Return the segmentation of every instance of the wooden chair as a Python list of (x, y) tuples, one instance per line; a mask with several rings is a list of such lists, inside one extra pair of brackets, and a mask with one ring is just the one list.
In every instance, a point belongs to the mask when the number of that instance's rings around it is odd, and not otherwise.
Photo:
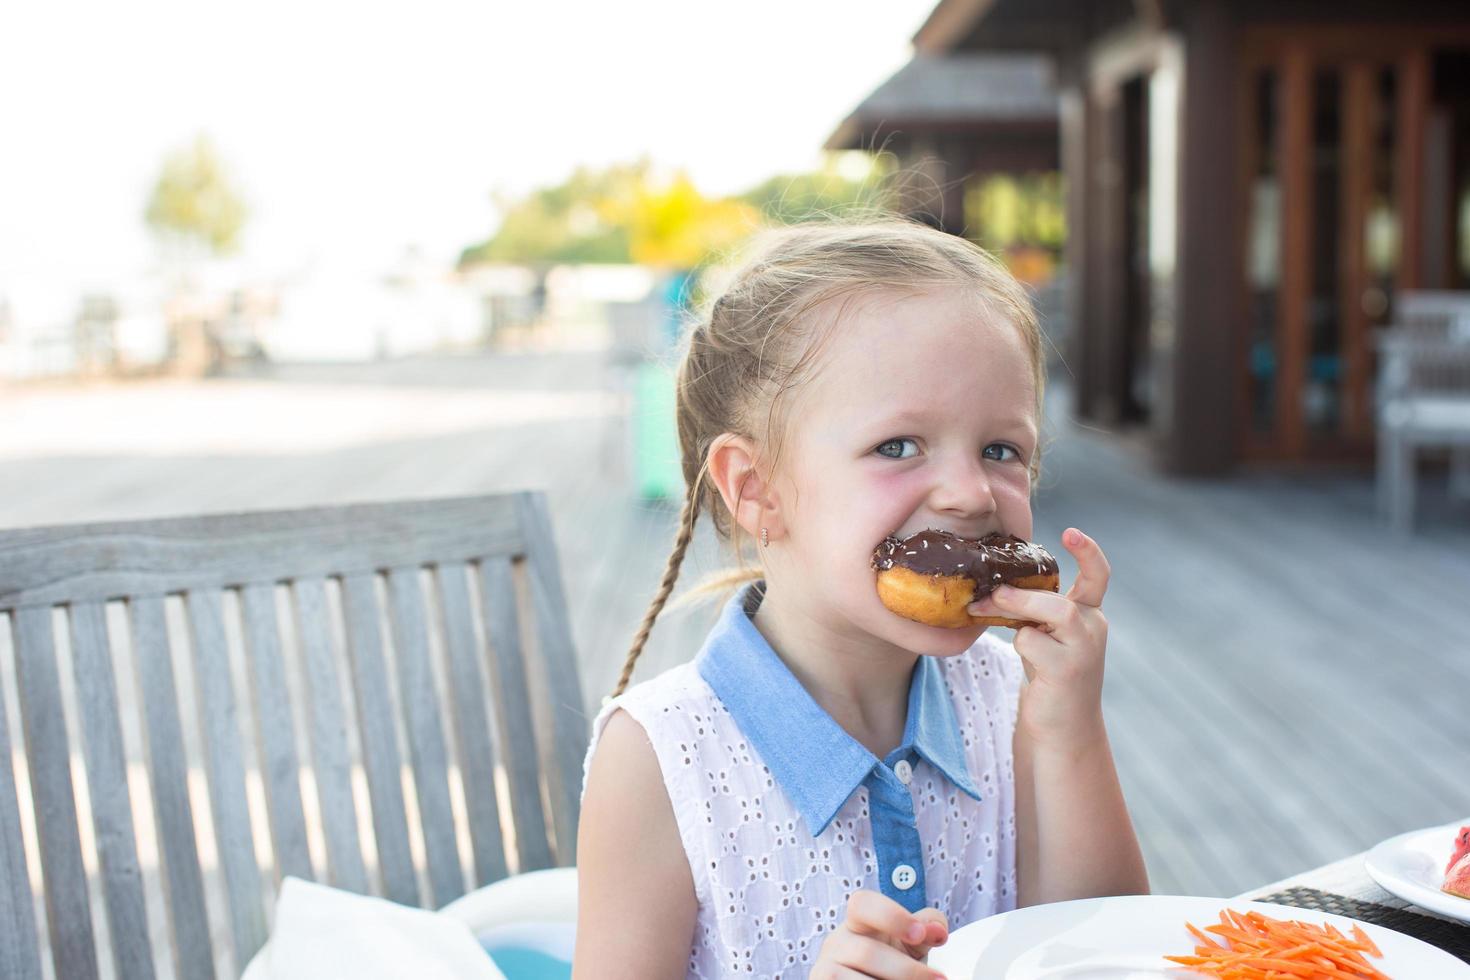
[[(433, 908), (511, 872), (574, 864), (582, 760), (588, 732), (551, 530), (541, 494), (500, 496), (0, 531), (0, 620), (8, 620), (10, 645), (0, 622), (0, 977), (39, 978), (47, 945), (58, 978), (235, 975), (264, 941), (276, 885), (287, 874)], [(38, 855), (45, 916), (37, 915), (27, 849)]]

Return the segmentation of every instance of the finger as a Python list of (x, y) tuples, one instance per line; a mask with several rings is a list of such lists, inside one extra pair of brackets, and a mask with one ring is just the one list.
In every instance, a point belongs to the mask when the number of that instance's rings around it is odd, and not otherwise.
[(940, 910), (926, 907), (915, 913), (915, 917), (922, 922), (925, 928), (924, 940), (917, 944), (905, 943), (909, 953), (917, 958), (924, 958), (930, 950), (947, 942), (949, 934), (947, 919)]
[(1098, 543), (1076, 528), (1069, 528), (1062, 535), (1063, 544), (1076, 560), (1078, 565), (1078, 574), (1067, 594), (1067, 598), (1082, 604), (1095, 607), (1101, 606), (1110, 578), (1110, 566)]
[(936, 929), (945, 934), (950, 934), (950, 920), (937, 908), (932, 908), (927, 905), (914, 913), (914, 918), (929, 927), (929, 933)]
[[(994, 601), (994, 593), (992, 592), (966, 606), (966, 611), (971, 618), (971, 625), (1002, 626), (1013, 628), (1020, 617), (1002, 610)], [(1049, 590), (1020, 590), (1056, 596), (1058, 594)]]
[(933, 980), (942, 975), (907, 953), (875, 937), (857, 935), (845, 930), (839, 930), (832, 935), (821, 953), (836, 964), (858, 971), (861, 976), (884, 980)]
[(909, 928), (922, 925), (915, 916), (897, 902), (877, 892), (866, 890), (855, 891), (849, 900), (844, 926), (855, 935), (873, 937), (889, 943), (916, 941), (922, 941), (922, 934), (918, 932), (910, 933)]
[(1042, 624), (1044, 631), (1053, 632), (1074, 624), (1078, 617), (1078, 609), (1073, 600), (1055, 593), (1041, 590), (1019, 589), (1009, 586), (999, 586), (989, 597), (994, 610), (1014, 619), (1027, 620)]
[(1072, 652), (1052, 635), (1039, 629), (1026, 627), (1017, 631), (1011, 644), (1022, 660), (1029, 681), (1034, 680), (1037, 672), (1054, 678), (1065, 670), (1072, 659)]
[(943, 912), (939, 909), (930, 907), (923, 907), (914, 914), (915, 918), (920, 920), (927, 924), (936, 924), (948, 932), (948, 923), (947, 918)]

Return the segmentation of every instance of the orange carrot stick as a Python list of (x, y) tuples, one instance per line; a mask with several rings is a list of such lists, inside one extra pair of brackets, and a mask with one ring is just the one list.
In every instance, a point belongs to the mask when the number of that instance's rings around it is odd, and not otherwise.
[[(1364, 953), (1381, 958), (1382, 952), (1356, 924), (1351, 925), (1351, 937), (1329, 923), (1322, 925), (1275, 919), (1253, 910), (1242, 913), (1232, 909), (1222, 909), (1218, 923), (1205, 926), (1203, 930), (1186, 921), (1186, 928), (1198, 942), (1194, 956), (1165, 956), (1166, 960), (1194, 971), (1226, 980), (1355, 980), (1388, 980), (1387, 976), (1369, 963)], [(1213, 940), (1207, 933), (1221, 938)]]

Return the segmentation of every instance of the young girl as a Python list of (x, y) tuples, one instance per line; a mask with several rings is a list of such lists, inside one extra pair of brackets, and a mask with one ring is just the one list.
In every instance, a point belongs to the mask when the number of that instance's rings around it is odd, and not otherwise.
[[(1080, 571), (1067, 595), (1001, 588), (970, 611), (1036, 621), (1008, 643), (981, 628), (941, 629), (899, 618), (879, 602), (869, 557), (882, 539), (934, 527), (972, 538), (996, 531), (1031, 538), (1030, 494), (1037, 474), (1044, 359), (1039, 326), (1022, 288), (994, 259), (962, 240), (905, 220), (801, 225), (769, 234), (691, 334), (678, 376), (677, 421), (688, 491), (665, 576), (628, 654), (616, 694), (593, 723), (579, 839), (579, 923), (574, 971), (577, 977), (933, 977), (923, 960), (952, 928), (1016, 907), (1092, 896), (1147, 892), (1147, 877), (1115, 772), (1101, 712), (1108, 565), (1098, 545), (1075, 528), (1062, 536)], [(740, 552), (743, 535), (757, 540), (759, 560), (692, 661), (624, 692), (638, 654), (671, 591), (700, 513)]]

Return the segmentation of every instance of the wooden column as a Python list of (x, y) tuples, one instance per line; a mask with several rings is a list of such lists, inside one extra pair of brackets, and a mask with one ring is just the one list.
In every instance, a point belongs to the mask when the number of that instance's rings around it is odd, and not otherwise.
[(1286, 50), (1281, 63), (1282, 81), (1277, 145), (1281, 148), (1282, 230), (1280, 305), (1277, 313), (1280, 326), (1276, 414), (1277, 443), (1288, 457), (1300, 456), (1304, 446), (1302, 395), (1308, 340), (1307, 313), (1312, 284), (1311, 261), (1313, 208), (1312, 191), (1312, 63), (1308, 50), (1295, 44)]
[(1397, 285), (1398, 290), (1420, 288), (1423, 283), (1424, 196), (1426, 120), (1430, 95), (1430, 64), (1428, 51), (1421, 47), (1404, 55), (1398, 63), (1397, 108), (1398, 127), (1395, 169), (1397, 208), (1400, 230), (1400, 246)]
[(1092, 150), (1094, 112), (1084, 79), (1074, 77), (1061, 93), (1059, 122), (1067, 227), (1064, 255), (1069, 277), (1068, 306), (1069, 332), (1067, 356), (1074, 382), (1074, 411), (1082, 418), (1093, 418), (1095, 388), (1091, 366), (1096, 360), (1096, 309), (1095, 270), (1098, 260), (1093, 244), (1093, 223), (1090, 218), (1094, 164)]
[(1125, 283), (1128, 272), (1125, 231), (1127, 210), (1124, 164), (1124, 111), (1121, 88), (1109, 81), (1106, 88), (1094, 91), (1097, 109), (1092, 218), (1096, 229), (1094, 234), (1097, 298), (1093, 327), (1098, 343), (1092, 371), (1095, 378), (1094, 417), (1105, 425), (1114, 426), (1121, 421), (1124, 381), (1122, 368), (1125, 324)]
[(1232, 410), (1235, 393), (1230, 367), (1236, 332), (1243, 329), (1238, 303), (1239, 267), (1235, 243), (1242, 218), (1235, 206), (1236, 141), (1241, 138), (1233, 125), (1236, 71), (1235, 28), (1230, 7), (1219, 0), (1203, 0), (1186, 8), (1184, 26), (1186, 59), (1180, 122), (1180, 156), (1177, 317), (1167, 396), (1154, 410), (1167, 412), (1159, 433), (1162, 464), (1171, 472), (1200, 475), (1223, 473), (1234, 461)]
[(1342, 170), (1340, 210), (1343, 230), (1338, 251), (1340, 267), (1339, 299), (1341, 332), (1340, 350), (1344, 367), (1341, 395), (1343, 400), (1342, 433), (1350, 442), (1365, 439), (1371, 431), (1371, 415), (1368, 403), (1369, 323), (1363, 300), (1369, 285), (1365, 240), (1371, 194), (1374, 157), (1373, 125), (1375, 65), (1354, 61), (1344, 67), (1342, 95)]
[[(1258, 450), (1260, 441), (1255, 430), (1254, 408), (1255, 382), (1251, 364), (1251, 352), (1256, 314), (1254, 290), (1250, 264), (1253, 254), (1252, 237), (1255, 225), (1257, 178), (1263, 166), (1266, 149), (1258, 135), (1260, 126), (1258, 93), (1267, 65), (1274, 68), (1274, 62), (1266, 62), (1254, 47), (1241, 61), (1242, 68), (1236, 81), (1236, 130), (1238, 134), (1235, 206), (1241, 217), (1235, 236), (1235, 319), (1239, 326), (1234, 339), (1233, 362), (1235, 399), (1233, 408), (1235, 452), (1238, 458), (1248, 459)], [(1272, 89), (1272, 99), (1276, 99), (1277, 89)]]

